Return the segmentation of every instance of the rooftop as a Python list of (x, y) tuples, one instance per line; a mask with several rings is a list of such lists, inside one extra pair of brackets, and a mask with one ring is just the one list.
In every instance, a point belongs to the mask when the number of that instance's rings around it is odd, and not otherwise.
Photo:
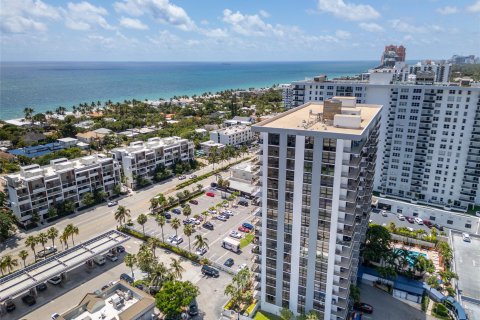
[(229, 127), (213, 131), (213, 133), (222, 133), (228, 135), (230, 135), (238, 132), (242, 132), (247, 130), (251, 130), (249, 126), (241, 125), (235, 125)]
[[(299, 131), (306, 131), (327, 132), (337, 134), (342, 134), (361, 135), (373, 120), (379, 116), (382, 106), (370, 104), (356, 104), (354, 98), (346, 97), (334, 97), (331, 102), (336, 103), (341, 102), (336, 111), (326, 110), (324, 103), (316, 103), (310, 102), (261, 122), (253, 126), (256, 128), (278, 128), (289, 129)], [(331, 116), (333, 112), (333, 120), (326, 120), (328, 114)]]

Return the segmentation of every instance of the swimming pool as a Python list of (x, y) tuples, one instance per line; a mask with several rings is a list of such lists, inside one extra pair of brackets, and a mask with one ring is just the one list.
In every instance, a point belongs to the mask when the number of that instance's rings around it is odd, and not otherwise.
[(408, 253), (408, 257), (406, 259), (410, 267), (413, 267), (415, 261), (419, 255), (423, 256), (428, 259), (427, 255), (426, 254), (414, 251), (406, 250), (397, 248), (393, 250), (396, 253), (402, 253), (405, 251), (409, 252)]

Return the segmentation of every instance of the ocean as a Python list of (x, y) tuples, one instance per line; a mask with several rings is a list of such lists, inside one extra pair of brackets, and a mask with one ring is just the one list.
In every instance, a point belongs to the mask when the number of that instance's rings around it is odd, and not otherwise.
[(161, 98), (168, 99), (174, 96), (201, 94), (205, 92), (216, 92), (227, 89), (246, 89), (252, 87), (258, 88), (300, 80), (320, 74), (326, 74), (329, 78), (359, 74), (377, 65), (376, 61), (325, 61), (321, 62), (141, 62), (0, 62), (0, 119), (4, 120), (23, 117), (23, 108), (32, 107), (36, 113), (54, 110), (59, 106), (65, 107), (69, 110), (75, 105), (100, 101), (104, 102), (110, 100), (115, 102), (134, 99), (141, 100), (157, 100)]

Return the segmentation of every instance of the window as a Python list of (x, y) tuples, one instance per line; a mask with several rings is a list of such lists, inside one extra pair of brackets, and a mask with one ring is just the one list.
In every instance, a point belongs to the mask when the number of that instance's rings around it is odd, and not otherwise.
[(447, 224), (452, 225), (453, 223), (453, 221), (451, 220), (447, 220)]
[(470, 230), (471, 226), (471, 223), (466, 222), (468, 223), (465, 224), (465, 228), (469, 228)]
[(436, 217), (434, 216), (430, 216), (429, 219), (431, 221), (435, 221)]

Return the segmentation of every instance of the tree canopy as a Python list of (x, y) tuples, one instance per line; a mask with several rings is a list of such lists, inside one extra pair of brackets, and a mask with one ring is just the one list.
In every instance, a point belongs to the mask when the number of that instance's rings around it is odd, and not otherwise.
[(162, 287), (156, 296), (156, 305), (160, 311), (162, 311), (166, 316), (171, 317), (177, 316), (181, 314), (184, 309), (189, 305), (192, 300), (196, 298), (199, 294), (199, 290), (197, 286), (193, 285), (190, 281), (169, 281), (164, 283)]

